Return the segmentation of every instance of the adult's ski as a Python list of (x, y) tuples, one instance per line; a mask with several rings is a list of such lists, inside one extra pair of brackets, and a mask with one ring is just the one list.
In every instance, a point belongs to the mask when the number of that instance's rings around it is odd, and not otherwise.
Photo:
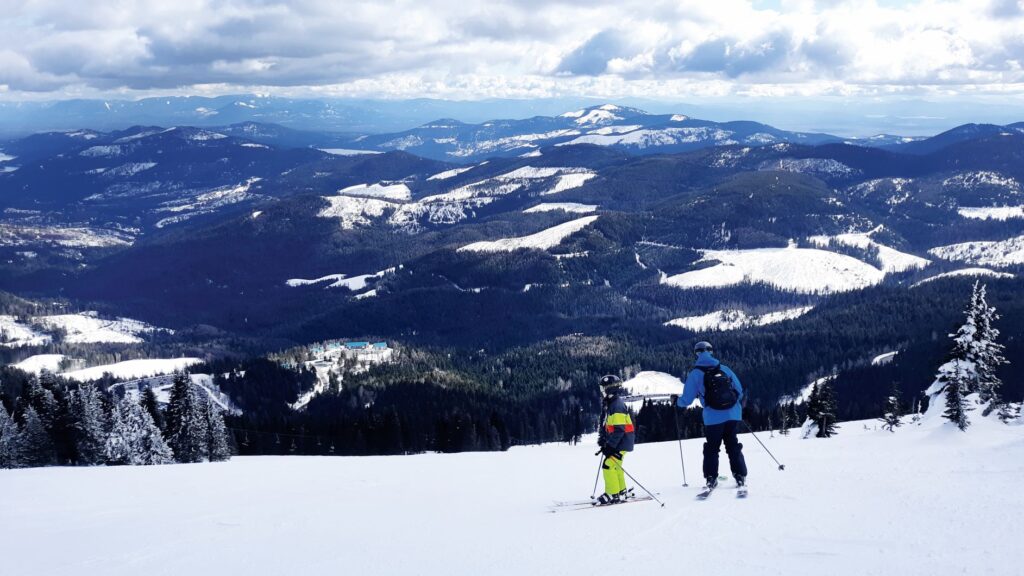
[(640, 496), (642, 497), (631, 498), (623, 501), (607, 504), (600, 504), (595, 501), (584, 503), (568, 503), (560, 505), (556, 505), (549, 509), (549, 512), (556, 513), (566, 511), (573, 511), (603, 508), (609, 508), (639, 502), (649, 501), (654, 500), (648, 496)]

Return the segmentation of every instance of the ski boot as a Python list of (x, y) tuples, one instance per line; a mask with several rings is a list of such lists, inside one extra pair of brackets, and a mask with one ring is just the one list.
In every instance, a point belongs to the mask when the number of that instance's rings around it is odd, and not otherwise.
[(706, 487), (708, 490), (712, 490), (717, 487), (718, 483), (718, 479), (717, 475), (711, 476), (706, 477)]
[(740, 475), (735, 475), (734, 477), (736, 481), (737, 485), (737, 488), (743, 488), (745, 485), (745, 477)]
[(625, 500), (621, 497), (622, 492), (614, 494), (610, 494), (604, 493), (599, 496), (597, 500), (597, 505), (600, 506), (611, 505), (619, 503)]

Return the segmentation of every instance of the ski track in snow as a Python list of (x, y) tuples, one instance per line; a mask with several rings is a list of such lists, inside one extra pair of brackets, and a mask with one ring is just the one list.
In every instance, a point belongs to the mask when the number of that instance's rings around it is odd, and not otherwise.
[(513, 448), (507, 452), (377, 457), (243, 457), (226, 463), (141, 467), (97, 467), (2, 470), (0, 539), (6, 552), (4, 572), (17, 576), (179, 574), (299, 574), (309, 576), (351, 574), (558, 575), (687, 573), (785, 575), (826, 572), (839, 576), (906, 574), (1019, 574), (1019, 541), (1014, 530), (1024, 498), (1017, 489), (1024, 459), (1023, 427), (980, 421), (965, 433), (943, 428), (905, 426), (893, 434), (875, 429), (876, 421), (844, 423), (832, 440), (802, 439), (797, 429), (787, 437), (758, 435), (788, 468), (781, 473), (749, 434), (740, 435), (750, 471), (750, 498), (738, 500), (729, 480), (706, 501), (697, 502), (702, 438), (682, 442), (691, 487), (682, 488), (677, 442), (643, 444), (625, 458), (626, 469), (667, 504), (663, 509), (653, 502), (577, 512), (546, 513), (554, 501), (587, 500), (597, 464), (592, 436), (579, 446), (560, 444)]

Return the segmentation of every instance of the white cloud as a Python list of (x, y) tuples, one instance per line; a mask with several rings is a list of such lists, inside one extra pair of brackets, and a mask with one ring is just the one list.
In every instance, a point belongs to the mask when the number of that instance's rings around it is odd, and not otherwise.
[(75, 94), (236, 91), (254, 89), (295, 93), (397, 97), (424, 96), (467, 98), (581, 95), (605, 97), (821, 94), (862, 95), (950, 93), (1020, 95), (1024, 77), (1024, 11), (1020, 0), (924, 0), (899, 4), (869, 0), (782, 0), (774, 10), (746, 0), (561, 0), (500, 0), (484, 3), (444, 0), (411, 3), (362, 0), (232, 0), (145, 0), (97, 3), (86, 10), (72, 0), (39, 0), (21, 3), (0, 18), (0, 84), (11, 98), (28, 92)]

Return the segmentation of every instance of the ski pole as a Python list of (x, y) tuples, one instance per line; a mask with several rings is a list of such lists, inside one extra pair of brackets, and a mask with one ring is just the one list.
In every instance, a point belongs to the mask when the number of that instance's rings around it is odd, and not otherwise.
[(785, 466), (779, 462), (763, 443), (757, 436), (746, 421), (744, 420), (742, 421), (747, 429), (758, 442), (761, 446), (775, 462), (778, 466), (780, 471), (785, 470)]
[(652, 493), (648, 490), (627, 471), (622, 467), (620, 462), (620, 467), (626, 476), (630, 478), (634, 483), (641, 487), (653, 500), (657, 502), (663, 507), (666, 505), (661, 501)]
[(673, 412), (675, 423), (675, 427), (677, 435), (677, 439), (679, 448), (679, 452), (682, 469), (683, 479), (684, 480), (683, 487), (688, 487), (685, 468), (685, 465), (683, 457), (683, 452), (679, 424), (678, 411), (677, 406), (673, 405)]
[(599, 459), (597, 473), (595, 477), (594, 486), (592, 491), (591, 500), (594, 500), (596, 496), (596, 492), (599, 480), (603, 466), (604, 460), (603, 456)]

